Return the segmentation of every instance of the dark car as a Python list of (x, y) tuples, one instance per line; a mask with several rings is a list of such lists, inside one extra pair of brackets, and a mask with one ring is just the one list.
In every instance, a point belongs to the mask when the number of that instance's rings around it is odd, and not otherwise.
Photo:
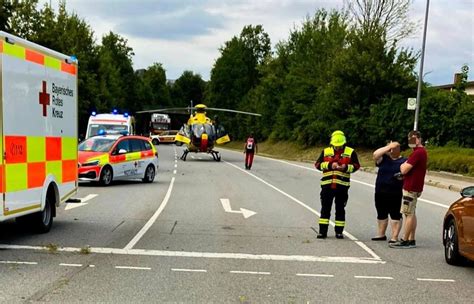
[(443, 227), (443, 244), (445, 248), (445, 258), (447, 263), (453, 265), (459, 265), (468, 260), (474, 261), (474, 186), (470, 186), (463, 189), (461, 192), (462, 197), (452, 204), (445, 215)]

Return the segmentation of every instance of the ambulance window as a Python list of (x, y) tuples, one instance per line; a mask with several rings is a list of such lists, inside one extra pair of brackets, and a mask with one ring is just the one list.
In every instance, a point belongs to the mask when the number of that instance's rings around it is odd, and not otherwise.
[(121, 141), (117, 144), (116, 150), (115, 148), (117, 154), (121, 149), (122, 149), (126, 150), (128, 154), (131, 151), (129, 143), (129, 140), (123, 140)]
[(138, 139), (132, 139), (130, 140), (131, 144), (131, 152), (137, 152), (144, 151), (145, 149), (144, 145), (142, 140)]

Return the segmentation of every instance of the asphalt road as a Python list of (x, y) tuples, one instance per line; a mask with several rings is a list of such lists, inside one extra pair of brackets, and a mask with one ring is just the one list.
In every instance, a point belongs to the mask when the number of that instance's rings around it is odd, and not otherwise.
[(375, 175), (358, 171), (353, 175), (347, 211), (345, 240), (335, 240), (332, 227), (327, 240), (316, 239), (319, 204), (319, 173), (308, 164), (274, 160), (257, 156), (251, 171), (244, 170), (243, 153), (221, 150), (223, 162), (216, 162), (206, 154), (189, 154), (186, 162), (179, 160), (182, 147), (160, 145), (159, 175), (153, 184), (144, 184), (139, 181), (121, 182), (106, 188), (84, 183), (77, 196), (89, 199), (83, 204), (65, 204), (60, 208), (51, 233), (40, 235), (33, 234), (11, 222), (0, 223), (0, 301), (5, 303), (28, 302), (111, 302), (115, 303), (134, 302), (265, 303), (378, 302), (471, 303), (474, 286), (474, 266), (455, 267), (445, 264), (441, 239), (442, 219), (447, 208), (460, 195), (452, 191), (426, 186), (417, 210), (418, 217), (417, 248), (404, 250), (390, 249), (386, 242), (370, 242), (376, 228), (376, 215), (373, 200)]

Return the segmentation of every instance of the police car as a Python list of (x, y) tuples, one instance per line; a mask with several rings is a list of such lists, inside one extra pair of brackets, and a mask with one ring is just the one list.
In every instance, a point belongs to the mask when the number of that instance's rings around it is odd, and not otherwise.
[(146, 137), (136, 136), (112, 135), (99, 135), (87, 139), (79, 144), (79, 165), (78, 172), (80, 181), (94, 181), (106, 186), (110, 185), (114, 180), (139, 179), (146, 183), (150, 183), (154, 180), (158, 166), (158, 154), (156, 149)]

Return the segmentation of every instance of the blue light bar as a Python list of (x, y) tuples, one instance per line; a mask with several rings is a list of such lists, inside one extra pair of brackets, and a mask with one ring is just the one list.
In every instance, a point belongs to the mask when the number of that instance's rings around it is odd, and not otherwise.
[(91, 114), (92, 116), (96, 116), (97, 114), (94, 110)]
[(118, 110), (117, 109), (113, 109), (113, 114), (117, 114), (118, 112)]
[(129, 114), (126, 112), (122, 115), (127, 118), (128, 116), (129, 118)]

